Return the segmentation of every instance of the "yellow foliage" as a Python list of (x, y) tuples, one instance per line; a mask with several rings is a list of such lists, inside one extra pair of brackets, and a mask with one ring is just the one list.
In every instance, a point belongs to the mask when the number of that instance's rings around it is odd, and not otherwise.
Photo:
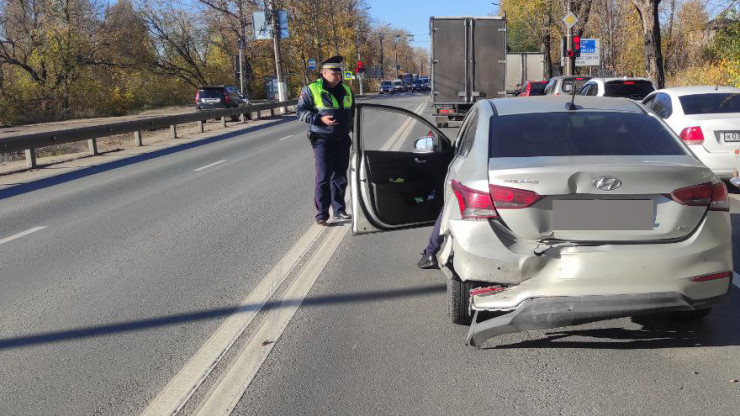
[(670, 86), (707, 85), (716, 85), (740, 87), (740, 60), (733, 60), (725, 58), (713, 63), (709, 63), (684, 69), (668, 77), (666, 84)]

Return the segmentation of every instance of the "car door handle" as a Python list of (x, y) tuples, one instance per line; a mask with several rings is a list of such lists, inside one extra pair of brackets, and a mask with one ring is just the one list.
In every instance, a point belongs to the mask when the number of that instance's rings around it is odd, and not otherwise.
[(416, 163), (422, 163), (420, 164), (427, 163), (427, 160), (421, 159), (420, 159), (417, 157), (415, 157), (414, 160)]

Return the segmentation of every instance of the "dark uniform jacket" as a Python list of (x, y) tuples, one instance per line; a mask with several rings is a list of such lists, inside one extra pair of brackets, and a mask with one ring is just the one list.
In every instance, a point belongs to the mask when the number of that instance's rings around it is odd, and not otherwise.
[[(324, 85), (323, 89), (334, 96), (339, 105), (339, 109), (317, 109), (312, 92), (308, 86), (304, 87), (301, 92), (296, 109), (297, 114), (299, 119), (309, 124), (308, 130), (321, 138), (334, 139), (339, 139), (347, 137), (353, 128), (354, 102), (354, 97), (352, 97), (352, 104), (350, 108), (344, 108), (344, 97), (346, 93), (344, 85), (340, 82), (334, 89), (328, 89), (322, 76), (320, 79)], [(323, 123), (320, 118), (325, 115), (332, 115), (339, 125), (330, 126)], [(331, 107), (332, 98), (324, 95), (323, 99), (325, 106)]]

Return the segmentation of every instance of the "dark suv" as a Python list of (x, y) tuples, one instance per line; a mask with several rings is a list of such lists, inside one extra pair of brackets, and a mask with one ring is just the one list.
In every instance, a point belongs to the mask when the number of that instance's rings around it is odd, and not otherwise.
[[(249, 100), (241, 94), (237, 88), (233, 86), (205, 86), (198, 89), (195, 96), (196, 110), (206, 110), (239, 107), (244, 107), (249, 105)], [(238, 116), (230, 116), (233, 121), (238, 120)]]

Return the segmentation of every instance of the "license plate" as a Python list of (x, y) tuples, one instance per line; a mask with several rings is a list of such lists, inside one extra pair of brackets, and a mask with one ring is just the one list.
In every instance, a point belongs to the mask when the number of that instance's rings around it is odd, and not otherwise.
[(731, 132), (724, 132), (720, 133), (720, 135), (723, 141), (728, 142), (740, 142), (740, 131), (735, 131)]
[(553, 230), (589, 231), (600, 230), (617, 230), (621, 231), (632, 230), (652, 230), (654, 222), (654, 207), (653, 200), (553, 200)]

